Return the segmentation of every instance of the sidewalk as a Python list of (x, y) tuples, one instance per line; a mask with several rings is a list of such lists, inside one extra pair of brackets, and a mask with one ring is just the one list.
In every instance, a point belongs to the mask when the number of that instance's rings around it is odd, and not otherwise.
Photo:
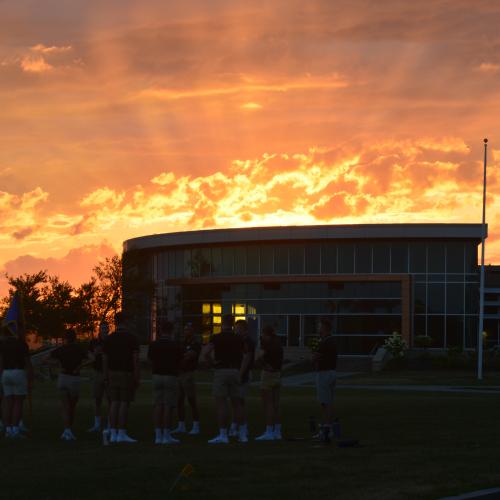
[[(346, 389), (390, 391), (417, 392), (459, 393), (464, 394), (485, 394), (500, 395), (500, 386), (478, 387), (436, 385), (390, 384), (341, 384), (337, 384), (337, 389), (347, 390)], [(282, 385), (288, 387), (311, 387), (315, 385), (315, 372), (295, 375), (282, 378)], [(357, 374), (353, 373), (342, 372), (337, 374), (338, 379), (347, 378)]]

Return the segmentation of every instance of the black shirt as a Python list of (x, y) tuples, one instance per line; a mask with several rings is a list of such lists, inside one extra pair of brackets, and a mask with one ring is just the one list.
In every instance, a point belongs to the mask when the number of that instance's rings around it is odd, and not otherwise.
[(242, 338), (231, 331), (223, 331), (222, 333), (212, 336), (211, 342), (214, 347), (215, 369), (240, 369), (242, 361), (244, 347)]
[(102, 372), (103, 368), (103, 349), (104, 341), (100, 338), (95, 338), (97, 339), (92, 339), (89, 345), (89, 350), (94, 356), (93, 367), (95, 371)]
[(247, 335), (242, 338), (243, 342), (243, 354), (245, 355), (250, 354), (250, 362), (245, 372), (242, 376), (242, 382), (245, 383), (249, 380), (249, 374), (254, 365), (256, 345), (254, 341)]
[(10, 337), (0, 342), (0, 355), (2, 358), (3, 369), (25, 369), (25, 365), (26, 357), (29, 356), (29, 349), (25, 341), (16, 338)]
[(61, 365), (62, 373), (69, 375), (79, 375), (79, 369), (81, 364), (87, 357), (87, 353), (82, 346), (75, 343), (70, 343), (59, 347), (50, 353), (50, 357), (59, 361)]
[[(196, 370), (198, 366), (198, 361), (199, 355), (201, 351), (201, 344), (193, 337), (188, 340), (184, 340), (182, 347), (183, 353), (183, 357), (180, 368), (184, 372), (188, 372)], [(189, 359), (185, 359), (184, 355), (195, 353), (197, 356), (189, 356)]]
[(263, 353), (262, 357), (263, 365), (263, 369), (267, 371), (280, 371), (282, 367), (283, 361), (283, 348), (281, 342), (278, 338), (274, 338), (262, 344)]
[(333, 336), (329, 335), (321, 339), (318, 346), (316, 362), (316, 370), (319, 371), (335, 370), (337, 362), (337, 350), (336, 343)]
[(115, 332), (107, 337), (104, 342), (103, 349), (103, 353), (108, 357), (108, 370), (115, 371), (134, 372), (134, 354), (139, 352), (139, 345), (138, 338), (124, 329), (118, 328)]
[(159, 339), (150, 344), (148, 351), (148, 358), (152, 363), (152, 373), (158, 375), (163, 375), (178, 376), (180, 364), (182, 357), (182, 350), (179, 343), (167, 337), (159, 337)]

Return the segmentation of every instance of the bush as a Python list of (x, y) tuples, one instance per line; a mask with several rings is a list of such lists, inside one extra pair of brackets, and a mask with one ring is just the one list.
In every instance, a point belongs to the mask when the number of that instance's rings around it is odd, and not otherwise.
[(383, 346), (394, 358), (400, 358), (404, 357), (405, 352), (407, 349), (407, 345), (405, 341), (402, 337), (398, 332), (393, 332), (392, 336), (386, 339)]

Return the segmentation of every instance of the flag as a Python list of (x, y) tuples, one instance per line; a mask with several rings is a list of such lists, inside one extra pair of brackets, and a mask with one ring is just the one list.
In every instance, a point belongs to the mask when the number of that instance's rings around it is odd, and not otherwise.
[(23, 310), (21, 298), (19, 292), (15, 292), (8, 310), (3, 320), (2, 325), (8, 329), (14, 336), (23, 338), (25, 334), (24, 312)]

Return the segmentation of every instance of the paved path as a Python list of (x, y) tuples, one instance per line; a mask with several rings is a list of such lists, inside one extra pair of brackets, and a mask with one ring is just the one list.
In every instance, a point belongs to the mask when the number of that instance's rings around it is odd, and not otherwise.
[[(488, 386), (484, 387), (462, 386), (428, 385), (398, 384), (338, 384), (337, 389), (343, 390), (347, 389), (362, 390), (400, 391), (407, 392), (429, 392), (452, 393), (479, 394), (485, 394), (500, 395), (500, 386)], [(282, 384), (289, 387), (311, 387), (315, 385), (315, 372), (283, 377)], [(337, 374), (339, 379), (351, 377), (356, 373), (341, 372)]]

